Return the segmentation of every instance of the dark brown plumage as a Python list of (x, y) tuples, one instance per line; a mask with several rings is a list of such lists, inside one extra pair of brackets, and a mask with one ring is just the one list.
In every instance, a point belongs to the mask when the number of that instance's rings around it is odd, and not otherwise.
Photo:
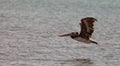
[(90, 39), (92, 35), (93, 31), (94, 33), (94, 29), (93, 25), (94, 27), (94, 22), (98, 20), (92, 17), (87, 17), (82, 19), (81, 20), (81, 21), (80, 25), (81, 29), (80, 33), (76, 32), (69, 33), (67, 34), (59, 35), (60, 37), (71, 36), (71, 38), (81, 42), (89, 43), (93, 43), (97, 44), (98, 43)]

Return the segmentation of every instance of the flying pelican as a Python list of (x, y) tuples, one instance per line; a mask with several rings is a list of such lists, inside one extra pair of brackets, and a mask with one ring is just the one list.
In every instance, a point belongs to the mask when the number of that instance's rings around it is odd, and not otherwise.
[(87, 17), (82, 19), (81, 20), (81, 24), (80, 22), (81, 29), (80, 33), (76, 32), (66, 33), (68, 34), (59, 35), (60, 37), (64, 37), (69, 36), (73, 39), (81, 42), (87, 43), (91, 43), (98, 44), (97, 42), (91, 39), (92, 34), (94, 31), (93, 25), (94, 27), (94, 22), (98, 20), (92, 17)]

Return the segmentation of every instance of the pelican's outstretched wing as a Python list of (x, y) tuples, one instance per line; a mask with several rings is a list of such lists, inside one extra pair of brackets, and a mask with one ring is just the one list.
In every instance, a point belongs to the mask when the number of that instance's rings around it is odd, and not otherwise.
[(93, 31), (94, 33), (94, 28), (93, 28), (95, 20), (96, 22), (97, 20), (95, 18), (91, 17), (88, 17), (81, 19), (81, 23), (80, 24), (81, 28), (80, 37), (87, 39), (89, 39), (92, 35)]

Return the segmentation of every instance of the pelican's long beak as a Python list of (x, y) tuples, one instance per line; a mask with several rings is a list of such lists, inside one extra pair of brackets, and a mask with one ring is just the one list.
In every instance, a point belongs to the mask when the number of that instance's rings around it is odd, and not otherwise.
[(60, 35), (58, 36), (61, 37), (71, 36), (71, 33), (66, 34)]

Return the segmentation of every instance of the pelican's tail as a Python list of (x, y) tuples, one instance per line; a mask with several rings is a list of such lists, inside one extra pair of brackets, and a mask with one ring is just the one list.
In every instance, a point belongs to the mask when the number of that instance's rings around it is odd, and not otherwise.
[(96, 41), (90, 40), (92, 43), (97, 44), (98, 44)]

